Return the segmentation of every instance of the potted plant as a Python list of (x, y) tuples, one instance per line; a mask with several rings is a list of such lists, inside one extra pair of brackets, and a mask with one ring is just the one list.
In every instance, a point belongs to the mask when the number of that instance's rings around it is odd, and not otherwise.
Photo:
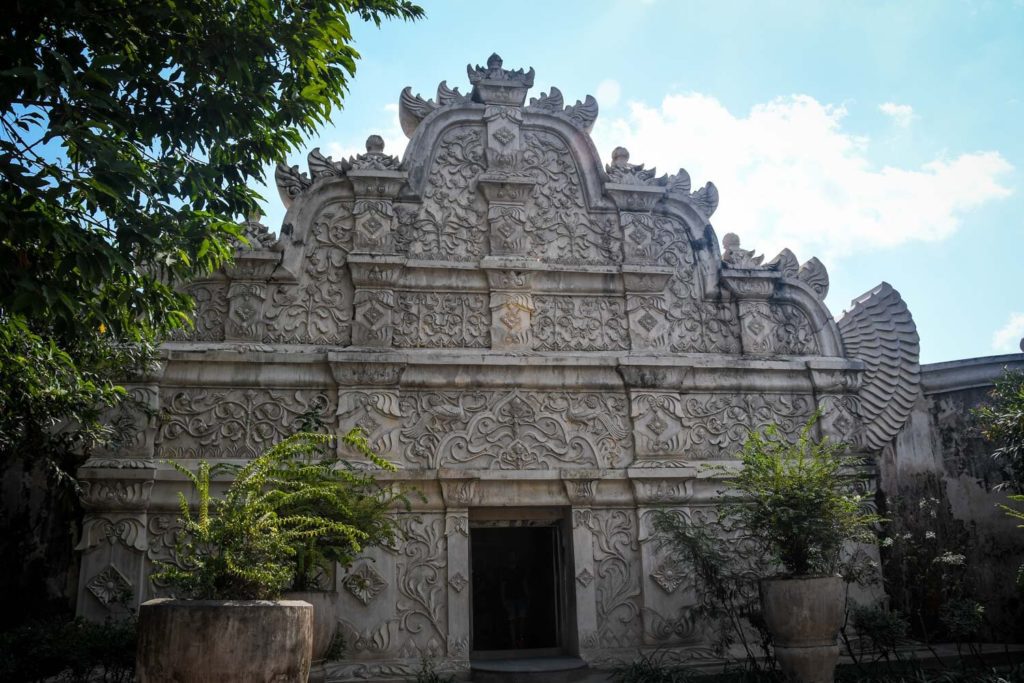
[[(344, 545), (352, 557), (368, 544), (392, 539), (390, 522), (379, 519), (388, 511), (380, 506), (397, 496), (372, 491), (369, 473), (357, 474), (338, 468), (338, 461), (318, 457), (332, 438), (326, 434), (300, 433), (288, 438), (243, 466), (216, 465), (201, 461), (196, 472), (172, 462), (191, 482), (198, 498), (194, 515), (184, 494), (179, 494), (183, 535), (177, 549), (177, 564), (161, 564), (152, 578), (170, 588), (177, 599), (150, 600), (140, 608), (137, 674), (140, 683), (180, 681), (305, 681), (311, 668), (314, 609), (308, 602), (276, 600), (295, 580), (300, 549), (308, 549), (311, 539), (334, 539), (332, 548)], [(211, 477), (222, 471), (235, 475), (221, 498), (211, 496)], [(353, 510), (373, 510), (379, 516), (341, 515), (339, 501), (346, 501)], [(391, 470), (393, 466), (372, 454), (371, 463)], [(344, 438), (358, 441), (361, 436), (357, 431)]]
[[(279, 513), (290, 517), (311, 516), (343, 524), (342, 531), (334, 530), (321, 534), (302, 537), (294, 545), (294, 575), (290, 586), (283, 595), (286, 599), (307, 601), (314, 606), (314, 629), (311, 680), (322, 680), (323, 666), (336, 634), (338, 596), (335, 587), (338, 569), (349, 567), (363, 549), (370, 547), (395, 544), (397, 531), (391, 511), (398, 505), (409, 509), (404, 490), (381, 486), (370, 470), (358, 468), (350, 461), (329, 456), (325, 443), (300, 458), (288, 461), (275, 473), (274, 486), (282, 490), (301, 493), (280, 506)], [(359, 456), (361, 464), (394, 471), (394, 466), (381, 458), (372, 450), (364, 433), (357, 427), (342, 437), (342, 444)], [(359, 530), (353, 537), (352, 530)]]
[(838, 574), (842, 547), (850, 541), (873, 542), (873, 526), (882, 519), (865, 509), (863, 497), (854, 491), (859, 460), (848, 454), (846, 445), (813, 437), (817, 414), (801, 430), (795, 442), (788, 441), (773, 425), (747, 436), (740, 457), (743, 468), (731, 475), (730, 483), (735, 494), (720, 506), (720, 513), (735, 518), (784, 571), (760, 582), (762, 615), (773, 642), (776, 659), (784, 673), (793, 679), (810, 683), (832, 681), (839, 650), (835, 640), (844, 615), (845, 599), (843, 580)]

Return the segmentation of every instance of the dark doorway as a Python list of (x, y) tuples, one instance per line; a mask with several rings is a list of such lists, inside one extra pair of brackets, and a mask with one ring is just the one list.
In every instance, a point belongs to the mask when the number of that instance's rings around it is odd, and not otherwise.
[(486, 527), (471, 529), (473, 630), (473, 650), (478, 651), (537, 650), (561, 647), (559, 576), (558, 529), (554, 526), (529, 527)]

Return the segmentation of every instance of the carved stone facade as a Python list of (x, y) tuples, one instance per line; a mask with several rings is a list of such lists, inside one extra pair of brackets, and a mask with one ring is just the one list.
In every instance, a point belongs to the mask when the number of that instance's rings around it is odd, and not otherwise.
[(701, 463), (732, 461), (748, 432), (773, 423), (792, 435), (819, 409), (821, 431), (875, 452), (893, 440), (917, 381), (916, 330), (897, 292), (886, 284), (862, 297), (838, 326), (823, 304), (829, 276), (817, 258), (801, 264), (788, 249), (767, 263), (731, 234), (720, 244), (709, 222), (720, 198), (711, 182), (693, 192), (687, 171), (658, 176), (618, 148), (604, 165), (589, 136), (599, 105), (590, 95), (568, 107), (555, 87), (526, 103), (534, 71), (506, 70), (496, 54), (483, 66), (469, 68), (470, 94), (441, 83), (435, 100), (402, 91), (398, 117), (410, 141), (403, 160), (385, 154), (380, 136), (369, 136), (366, 153), (338, 162), (312, 150), (307, 173), (281, 165), (275, 176), (287, 213), (276, 237), (257, 223), (246, 224), (250, 239), (229, 269), (186, 288), (196, 301), (195, 328), (165, 344), (162, 373), (132, 387), (152, 413), (133, 415), (140, 437), (117, 452), (98, 454), (81, 472), (87, 509), (78, 610), (91, 618), (107, 615), (125, 594), (136, 602), (161, 593), (148, 579), (154, 560), (174, 562), (176, 493), (185, 483), (163, 460), (243, 459), (261, 451), (313, 416), (339, 434), (359, 425), (377, 450), (401, 468), (388, 476), (416, 486), (425, 495), (401, 521), (407, 538), (398, 548), (376, 549), (337, 579), (347, 658), (327, 666), (330, 681), (411, 675), (425, 654), (449, 671), (465, 670), (476, 647), (471, 615), (474, 528), (539, 524), (558, 530), (568, 600), (559, 648), (602, 666), (633, 657), (638, 648), (670, 648), (703, 657), (702, 633), (681, 619), (699, 598), (651, 540), (647, 513), (665, 505), (690, 515), (708, 509), (721, 485), (700, 472)]

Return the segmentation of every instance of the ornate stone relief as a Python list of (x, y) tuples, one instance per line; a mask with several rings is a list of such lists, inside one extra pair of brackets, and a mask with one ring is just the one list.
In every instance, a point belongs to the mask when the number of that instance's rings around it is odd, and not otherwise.
[(622, 467), (631, 460), (632, 447), (625, 399), (618, 395), (583, 392), (531, 392), (515, 390), (510, 392), (498, 391), (458, 392), (411, 392), (401, 397), (401, 413), (407, 417), (399, 439), (404, 447), (404, 461), (411, 466), (428, 468), (464, 466), (503, 469), (548, 469), (562, 467)]
[(751, 354), (764, 355), (816, 355), (820, 352), (816, 335), (805, 312), (794, 304), (762, 301), (741, 302), (741, 313), (744, 351)]
[(396, 295), (397, 302), (396, 323), (393, 344), (400, 348), (448, 348), (453, 347), (476, 348), (486, 348), (490, 346), (490, 324), (489, 295), (472, 293), (414, 292), (398, 291)]
[(418, 648), (425, 649), (432, 647), (439, 651), (447, 639), (447, 541), (444, 532), (444, 519), (435, 515), (402, 515), (399, 522), (406, 538), (400, 549), (400, 558), (397, 564), (397, 583), (399, 598), (396, 606), (400, 629), (410, 645)]
[(314, 221), (307, 239), (302, 276), (299, 284), (273, 284), (264, 306), (265, 331), (263, 340), (270, 343), (300, 343), (326, 345), (347, 345), (351, 339), (350, 322), (354, 290), (346, 260), (352, 247), (353, 217), (349, 207), (335, 203)]
[(224, 340), (225, 323), (228, 313), (227, 284), (222, 282), (202, 282), (187, 286), (185, 292), (194, 299), (195, 307), (192, 317), (193, 327), (175, 331), (172, 336), (172, 341), (211, 341), (215, 342)]
[(485, 255), (487, 233), (486, 210), (482, 197), (476, 192), (471, 181), (485, 169), (483, 128), (479, 126), (460, 126), (445, 133), (438, 144), (423, 195), (423, 202), (419, 210), (398, 209), (397, 251), (412, 258), (452, 261), (473, 261)]
[(603, 510), (593, 510), (594, 558), (596, 571), (595, 590), (597, 605), (598, 647), (633, 647), (641, 643), (641, 598), (639, 550), (635, 512), (631, 510)]
[(365, 606), (380, 594), (387, 586), (385, 579), (367, 562), (363, 562), (353, 569), (349, 571), (341, 583), (345, 589)]
[(560, 90), (553, 86), (548, 93), (541, 93), (539, 98), (530, 98), (529, 106), (524, 111), (533, 112), (542, 112), (565, 117), (584, 133), (590, 133), (599, 111), (598, 103), (591, 95), (587, 95), (584, 102), (577, 100), (576, 105), (564, 106), (564, 99)]
[(296, 430), (303, 412), (314, 410), (327, 417), (333, 412), (334, 401), (326, 392), (316, 389), (255, 389), (236, 388), (219, 390), (196, 388), (175, 389), (167, 388), (160, 394), (163, 413), (158, 436), (157, 456), (164, 458), (229, 458), (252, 457)]
[(619, 297), (534, 296), (533, 300), (536, 307), (532, 321), (535, 350), (569, 351), (603, 351), (624, 350), (629, 348), (624, 301)]
[(131, 598), (133, 588), (132, 584), (114, 565), (109, 565), (86, 583), (87, 589), (106, 607), (112, 604), (125, 603)]
[(677, 399), (671, 395), (644, 392), (635, 395), (633, 413), (640, 418), (637, 428), (639, 443), (650, 447), (646, 452), (653, 455), (661, 452), (682, 454), (688, 460), (710, 460), (734, 457), (751, 430), (760, 429), (770, 424), (777, 424), (782, 434), (795, 435), (814, 411), (815, 406), (811, 396), (797, 395), (748, 394), (744, 395), (688, 394)]

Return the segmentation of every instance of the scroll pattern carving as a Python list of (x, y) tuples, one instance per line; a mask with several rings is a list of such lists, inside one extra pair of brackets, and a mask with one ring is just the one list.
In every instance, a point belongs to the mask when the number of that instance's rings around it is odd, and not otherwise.
[(404, 459), (410, 466), (427, 468), (469, 466), (502, 469), (548, 469), (556, 467), (617, 467), (628, 463), (632, 457), (632, 444), (625, 397), (616, 394), (553, 392), (516, 392), (417, 392), (404, 395), (401, 400), (401, 413), (407, 417), (399, 439), (404, 446)]
[(593, 510), (592, 515), (592, 528), (594, 533), (595, 589), (599, 647), (631, 647), (639, 644), (641, 639), (641, 586), (639, 546), (636, 520), (633, 511), (619, 510)]
[(530, 209), (527, 213), (527, 232), (533, 233), (537, 250), (546, 261), (570, 264), (605, 264), (621, 262), (621, 233), (614, 216), (595, 217), (590, 215), (586, 208), (579, 172), (567, 144), (558, 136), (544, 131), (528, 131), (524, 133), (525, 148), (522, 156), (523, 170), (535, 179), (536, 184), (532, 192)]
[(438, 516), (422, 516), (402, 515), (399, 523), (405, 535), (405, 541), (400, 550), (401, 558), (397, 565), (397, 577), (399, 596), (397, 604), (397, 616), (400, 630), (405, 632), (408, 645), (415, 649), (410, 656), (418, 656), (415, 650), (431, 653), (436, 656), (442, 653), (447, 639), (447, 568), (447, 540), (444, 533), (444, 519)]
[(606, 297), (534, 296), (533, 300), (536, 307), (532, 322), (536, 350), (560, 350), (591, 351), (624, 350), (628, 348), (628, 337), (624, 301), (618, 298)]
[(353, 219), (350, 209), (339, 204), (326, 211), (312, 224), (305, 255), (304, 268), (299, 285), (275, 285), (264, 304), (265, 331), (264, 340), (269, 343), (304, 343), (326, 345), (348, 345), (350, 337), (350, 318), (354, 291), (346, 261), (352, 246)]
[(743, 349), (749, 353), (790, 355), (816, 355), (820, 352), (817, 339), (809, 320), (803, 310), (790, 303), (741, 302), (742, 325), (746, 331), (745, 344), (750, 347)]
[(172, 336), (173, 341), (223, 341), (225, 323), (228, 313), (227, 286), (222, 283), (208, 283), (196, 283), (187, 287), (186, 291), (194, 300), (195, 306), (192, 318), (194, 325), (191, 329), (178, 330)]
[(164, 412), (158, 436), (158, 456), (174, 458), (229, 458), (252, 457), (295, 430), (302, 414), (312, 408), (326, 417), (333, 413), (333, 402), (326, 392), (316, 389), (228, 389), (217, 391), (190, 388), (164, 391), (161, 400)]
[(454, 129), (443, 136), (438, 146), (425, 189), (422, 207), (418, 210), (403, 207), (398, 210), (399, 223), (396, 238), (398, 252), (413, 258), (462, 261), (479, 259), (485, 252), (487, 229), (485, 204), (472, 186), (472, 180), (485, 169), (484, 155), (483, 128), (465, 126)]
[(667, 349), (679, 353), (716, 353), (733, 354), (741, 350), (739, 321), (733, 304), (693, 300), (680, 300), (670, 294), (666, 296), (629, 296), (628, 308), (631, 331), (637, 348)]
[(688, 459), (718, 459), (732, 457), (738, 452), (750, 431), (760, 429), (774, 423), (783, 435), (794, 438), (816, 408), (810, 396), (769, 395), (684, 395), (681, 407), (681, 417), (680, 448)]
[(489, 298), (486, 294), (461, 293), (398, 292), (396, 296), (397, 302), (396, 323), (393, 342), (396, 347), (407, 348), (442, 348), (449, 347), (486, 348), (490, 346), (490, 321)]

